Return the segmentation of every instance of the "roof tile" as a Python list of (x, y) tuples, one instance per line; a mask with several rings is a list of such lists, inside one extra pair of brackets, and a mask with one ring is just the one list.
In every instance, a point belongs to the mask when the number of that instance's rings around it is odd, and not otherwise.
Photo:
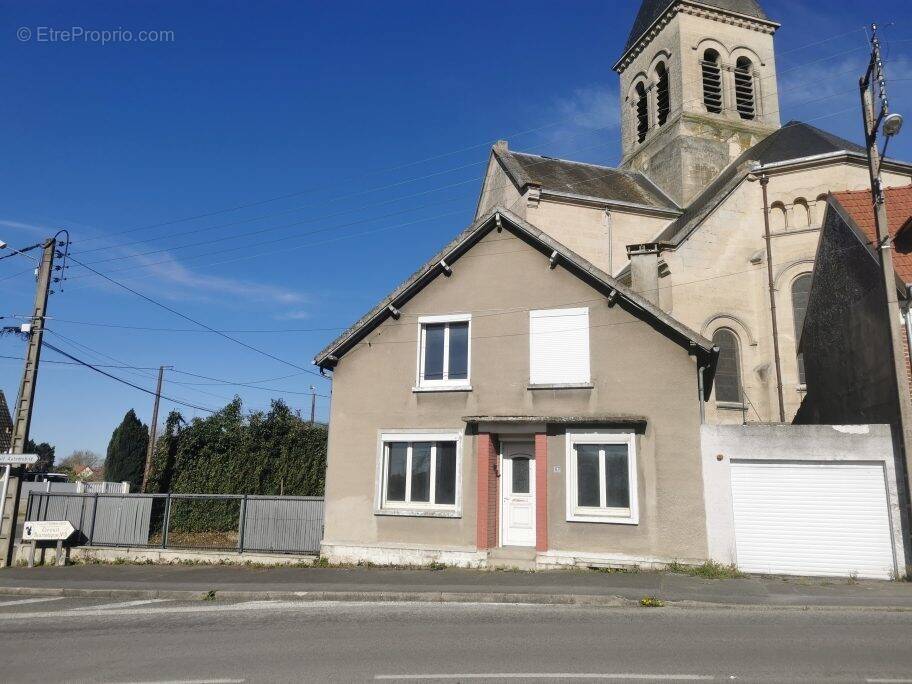
[[(872, 243), (876, 243), (876, 230), (872, 196), (869, 190), (848, 191), (832, 193), (834, 196)], [(897, 231), (907, 225), (912, 219), (912, 183), (909, 186), (885, 188), (888, 223), (891, 235), (895, 237)], [(912, 283), (912, 252), (903, 253), (897, 250), (894, 254), (894, 268), (897, 275), (906, 283)]]

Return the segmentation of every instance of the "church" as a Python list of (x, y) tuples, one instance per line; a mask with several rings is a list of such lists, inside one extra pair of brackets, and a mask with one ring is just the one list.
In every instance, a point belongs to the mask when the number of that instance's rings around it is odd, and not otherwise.
[[(780, 26), (766, 14), (758, 0), (644, 0), (614, 70), (620, 75), (622, 158), (615, 169), (509, 150), (508, 142), (499, 142), (492, 151), (477, 210), (478, 217), (497, 204), (506, 207), (621, 280), (721, 348), (713, 397), (706, 407), (706, 421), (715, 423), (780, 422), (779, 393), (775, 364), (761, 183), (750, 180), (763, 173), (768, 179), (768, 204), (784, 422), (791, 422), (805, 394), (803, 362), (795, 346), (809, 294), (814, 258), (828, 193), (870, 188), (864, 148), (809, 124), (793, 120), (781, 125), (773, 35)], [(912, 182), (912, 164), (886, 160), (883, 175), (885, 186), (906, 186)]]

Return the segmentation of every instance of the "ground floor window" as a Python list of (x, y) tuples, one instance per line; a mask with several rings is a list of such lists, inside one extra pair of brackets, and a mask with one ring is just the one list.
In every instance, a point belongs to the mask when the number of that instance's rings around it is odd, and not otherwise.
[(455, 512), (457, 508), (459, 473), (460, 438), (458, 434), (448, 433), (390, 433), (381, 436), (380, 484), (380, 511), (401, 512)]
[(567, 521), (637, 524), (638, 520), (637, 480), (635, 434), (626, 432), (580, 432), (567, 431)]

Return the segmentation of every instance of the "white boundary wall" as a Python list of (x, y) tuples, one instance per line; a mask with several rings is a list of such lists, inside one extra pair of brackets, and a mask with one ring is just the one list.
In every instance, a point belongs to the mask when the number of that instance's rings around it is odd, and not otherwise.
[(782, 461), (817, 463), (834, 462), (868, 463), (882, 465), (886, 476), (887, 497), (894, 551), (894, 561), (900, 570), (906, 566), (901, 523), (901, 515), (890, 425), (702, 425), (701, 430), (703, 479), (709, 556), (712, 560), (728, 565), (737, 563), (731, 477), (731, 461), (773, 462)]

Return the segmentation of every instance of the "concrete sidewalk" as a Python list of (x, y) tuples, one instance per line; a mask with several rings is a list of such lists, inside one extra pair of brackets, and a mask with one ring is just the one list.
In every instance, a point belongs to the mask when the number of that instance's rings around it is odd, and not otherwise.
[(369, 568), (330, 568), (149, 565), (80, 565), (63, 567), (9, 568), (0, 570), (0, 594), (86, 596), (136, 598), (213, 598), (244, 600), (279, 598), (294, 598), (314, 600), (439, 601), (622, 605), (653, 595), (665, 601), (690, 605), (778, 607), (849, 608), (912, 610), (912, 583), (863, 581), (851, 582), (845, 579), (751, 577), (717, 580), (664, 572), (606, 573), (591, 571), (550, 571), (533, 573), (450, 569), (440, 570), (416, 570)]

